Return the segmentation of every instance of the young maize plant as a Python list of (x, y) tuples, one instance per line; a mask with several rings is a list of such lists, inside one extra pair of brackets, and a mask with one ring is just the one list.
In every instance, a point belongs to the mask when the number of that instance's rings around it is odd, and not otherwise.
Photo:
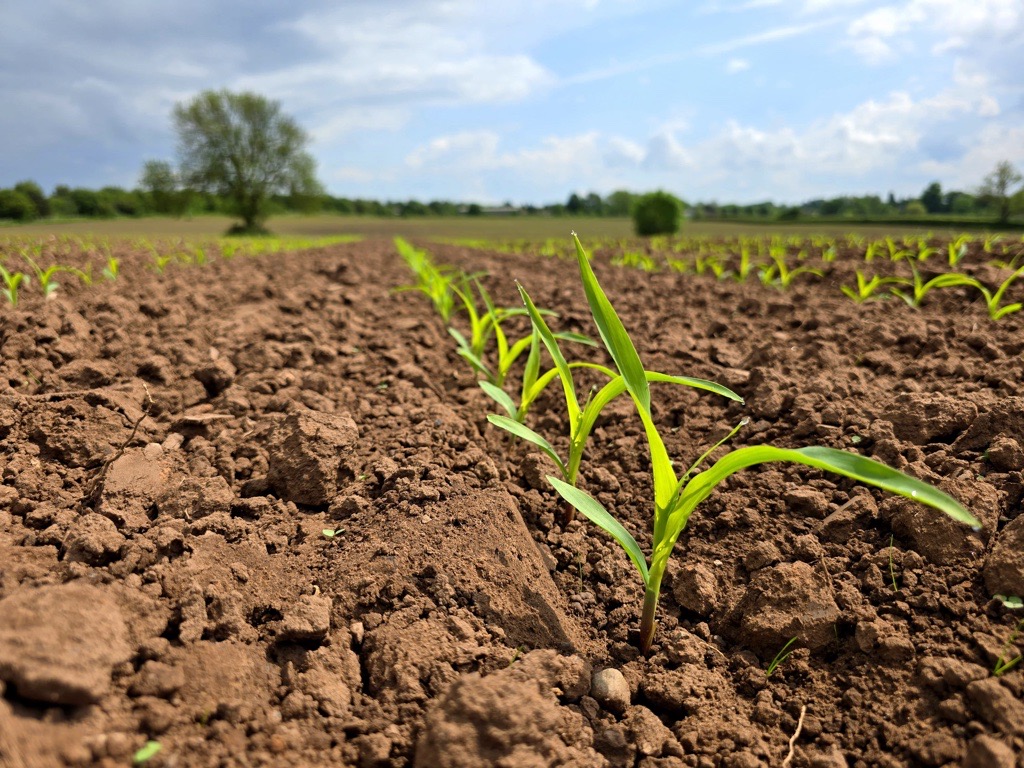
[(968, 253), (968, 244), (970, 240), (970, 236), (965, 234), (959, 236), (947, 244), (947, 259), (950, 267), (956, 267)]
[(764, 268), (761, 272), (761, 282), (765, 285), (775, 285), (783, 289), (787, 289), (800, 274), (809, 274), (821, 277), (825, 275), (823, 271), (806, 265), (802, 265), (791, 269), (787, 263), (785, 249), (772, 248), (769, 255), (773, 263)]
[(75, 274), (87, 285), (91, 283), (91, 276), (81, 270), (70, 266), (54, 265), (44, 269), (33, 259), (27, 255), (23, 257), (30, 266), (35, 274), (44, 298), (52, 298), (55, 292), (61, 285), (54, 279), (57, 274), (64, 272)]
[(919, 308), (925, 297), (930, 290), (939, 288), (964, 286), (977, 287), (979, 282), (974, 278), (962, 273), (944, 273), (925, 281), (912, 261), (910, 264), (913, 278), (909, 283), (912, 287), (912, 293), (909, 294), (897, 288), (890, 288), (891, 293), (898, 296), (911, 307)]
[(856, 290), (846, 285), (840, 286), (841, 291), (847, 296), (859, 304), (874, 298), (887, 298), (887, 295), (876, 296), (878, 289), (885, 285), (904, 285), (912, 283), (911, 279), (900, 277), (881, 277), (877, 275), (868, 280), (860, 270), (856, 270), (857, 286)]
[(116, 281), (119, 275), (119, 259), (111, 255), (107, 259), (106, 263), (101, 272), (102, 276), (109, 281)]
[(788, 449), (766, 446), (743, 447), (729, 452), (707, 469), (691, 476), (714, 447), (697, 460), (681, 478), (677, 476), (662, 438), (653, 420), (649, 378), (629, 336), (596, 278), (581, 244), (574, 234), (579, 268), (590, 308), (601, 337), (641, 418), (649, 445), (653, 477), (654, 503), (652, 551), (649, 562), (634, 537), (593, 497), (564, 480), (551, 476), (547, 478), (564, 500), (613, 537), (624, 549), (640, 573), (645, 590), (640, 630), (640, 648), (645, 653), (649, 651), (656, 629), (655, 617), (662, 581), (669, 558), (693, 511), (726, 478), (743, 469), (766, 462), (791, 462), (835, 473), (922, 502), (977, 530), (981, 523), (953, 498), (930, 485), (877, 462), (846, 451), (823, 447)]
[(991, 319), (997, 321), (1008, 315), (1021, 310), (1024, 306), (1023, 302), (1015, 302), (1001, 306), (1002, 299), (1011, 284), (1024, 273), (1024, 266), (1021, 266), (1005, 279), (996, 290), (992, 291), (979, 281), (974, 280), (973, 284), (983, 295)]
[(21, 272), (13, 272), (9, 271), (0, 263), (0, 277), (3, 281), (3, 285), (0, 289), (0, 295), (4, 295), (11, 307), (17, 307), (19, 299), (19, 288), (26, 275)]
[[(534, 387), (538, 393), (557, 374), (565, 396), (569, 430), (569, 452), (564, 461), (545, 438), (515, 419), (492, 414), (487, 417), (491, 423), (538, 447), (554, 461), (562, 476), (562, 482), (572, 489), (576, 484), (580, 465), (587, 441), (599, 415), (610, 402), (627, 391), (627, 383), (623, 376), (601, 365), (586, 363), (569, 364), (562, 353), (557, 340), (524, 288), (519, 284), (519, 290), (537, 333), (555, 364), (555, 368), (535, 383)], [(743, 402), (740, 396), (720, 384), (697, 378), (670, 375), (641, 369), (638, 374), (644, 381), (679, 384), (715, 393), (738, 402)], [(572, 369), (589, 368), (603, 373), (611, 379), (602, 387), (590, 391), (582, 406), (578, 400)], [(572, 507), (562, 522), (566, 523), (572, 520)]]
[[(453, 326), (448, 329), (458, 345), (458, 354), (465, 359), (476, 372), (485, 377), (487, 382), (499, 388), (503, 385), (511, 366), (529, 346), (531, 337), (527, 336), (509, 345), (507, 335), (502, 327), (502, 322), (509, 317), (527, 315), (526, 308), (498, 308), (476, 277), (463, 275), (458, 284), (452, 284), (451, 289), (461, 302), (466, 312), (470, 327), (469, 339)], [(491, 367), (484, 360), (484, 353), (491, 335), (495, 338), (497, 364)], [(560, 338), (596, 345), (591, 340), (576, 334), (558, 334)], [(484, 303), (487, 312), (480, 312), (474, 300), (474, 286)], [(553, 315), (549, 310), (542, 310), (542, 314)]]
[(453, 272), (452, 268), (443, 266), (439, 267), (434, 265), (425, 251), (417, 249), (400, 237), (396, 237), (394, 242), (400, 255), (417, 277), (417, 285), (399, 287), (396, 292), (409, 290), (418, 291), (427, 296), (444, 322), (448, 323), (455, 308), (455, 298), (452, 290)]

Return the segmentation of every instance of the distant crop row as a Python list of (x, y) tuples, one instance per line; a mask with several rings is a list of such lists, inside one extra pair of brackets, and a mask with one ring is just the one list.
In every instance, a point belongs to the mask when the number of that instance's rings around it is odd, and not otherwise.
[[(657, 237), (646, 240), (609, 240), (597, 244), (593, 253), (617, 266), (652, 272), (665, 270), (741, 283), (752, 280), (785, 291), (797, 282), (816, 281), (858, 303), (898, 298), (914, 308), (920, 307), (931, 293), (946, 289), (966, 289), (967, 295), (981, 301), (994, 321), (1024, 309), (1024, 239), (990, 235), (980, 238), (966, 234), (953, 237), (913, 236), (872, 239), (850, 234), (844, 237), (743, 237), (730, 239)], [(490, 242), (477, 240), (459, 242), (465, 246), (559, 258), (572, 258), (572, 252), (554, 239), (535, 244), (527, 241)]]
[(158, 274), (173, 266), (202, 266), (212, 259), (230, 259), (322, 247), (358, 239), (351, 236), (313, 238), (226, 238), (205, 242), (192, 242), (181, 240), (115, 239), (53, 236), (45, 239), (10, 237), (0, 240), (0, 294), (9, 306), (16, 307), (27, 291), (46, 298), (54, 298), (68, 279), (89, 287), (98, 281), (114, 282), (122, 276), (122, 266), (130, 261), (143, 264)]

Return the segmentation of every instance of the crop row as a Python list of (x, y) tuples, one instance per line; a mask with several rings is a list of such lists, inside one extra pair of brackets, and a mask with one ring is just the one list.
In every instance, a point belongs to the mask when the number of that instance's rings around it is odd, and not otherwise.
[[(568, 361), (560, 341), (589, 342), (575, 334), (555, 333), (549, 325), (559, 317), (553, 311), (536, 307), (524, 285), (517, 284), (523, 307), (497, 308), (481, 284), (481, 276), (434, 264), (427, 253), (397, 239), (396, 246), (418, 281), (409, 287), (428, 296), (456, 340), (458, 352), (480, 378), (479, 385), (508, 415), (490, 414), (487, 421), (547, 454), (559, 472), (546, 478), (570, 510), (561, 520), (568, 523), (574, 509), (616, 540), (637, 569), (645, 590), (638, 643), (644, 653), (650, 649), (656, 630), (656, 615), (662, 580), (673, 549), (696, 508), (727, 478), (738, 471), (765, 462), (791, 462), (834, 473), (924, 503), (977, 530), (980, 522), (953, 498), (926, 483), (858, 454), (821, 446), (788, 449), (763, 444), (737, 448), (712, 461), (712, 455), (748, 422), (744, 417), (728, 435), (703, 451), (681, 475), (677, 473), (655, 419), (651, 384), (666, 383), (687, 386), (742, 403), (741, 396), (712, 381), (646, 370), (630, 337), (598, 280), (579, 240), (573, 235), (574, 254), (587, 300), (599, 337), (612, 365), (583, 360)], [(629, 530), (611, 512), (581, 487), (581, 465), (589, 435), (600, 413), (610, 402), (628, 394), (646, 434), (652, 469), (652, 520), (649, 555)], [(557, 378), (565, 398), (564, 426), (568, 436), (567, 451), (558, 452), (551, 440), (564, 444), (565, 436), (547, 438), (526, 424), (529, 409), (538, 394)], [(526, 313), (532, 326), (529, 334), (509, 347), (502, 325), (505, 319)], [(603, 386), (591, 388), (582, 403), (573, 374), (580, 369), (596, 371), (607, 379)], [(515, 391), (500, 386), (510, 381), (508, 357), (512, 348), (528, 355)], [(453, 325), (464, 309), (470, 337)], [(542, 371), (542, 348), (552, 367)]]
[[(1024, 274), (1024, 241), (994, 235), (979, 239), (966, 235), (943, 239), (928, 235), (871, 240), (851, 235), (844, 237), (744, 237), (728, 239), (658, 237), (643, 241), (613, 240), (602, 242), (594, 249), (595, 256), (609, 260), (613, 265), (651, 272), (666, 270), (738, 282), (753, 280), (785, 291), (798, 281), (818, 281), (858, 303), (899, 297), (913, 308), (920, 307), (930, 293), (944, 289), (966, 289), (967, 295), (981, 300), (994, 321), (1024, 309), (1024, 294), (1018, 281)], [(465, 241), (463, 245), (570, 259), (573, 255), (552, 240), (530, 245), (523, 241), (496, 243)]]
[(356, 239), (350, 236), (315, 238), (227, 238), (204, 242), (189, 242), (184, 240), (98, 239), (63, 236), (42, 239), (9, 237), (0, 241), (0, 294), (9, 306), (17, 306), (25, 289), (33, 285), (43, 298), (53, 298), (60, 289), (62, 281), (69, 278), (89, 287), (99, 280), (110, 282), (118, 280), (122, 273), (122, 266), (129, 261), (140, 262), (158, 274), (173, 266), (200, 266), (213, 259), (231, 259), (237, 257), (251, 257), (327, 246)]

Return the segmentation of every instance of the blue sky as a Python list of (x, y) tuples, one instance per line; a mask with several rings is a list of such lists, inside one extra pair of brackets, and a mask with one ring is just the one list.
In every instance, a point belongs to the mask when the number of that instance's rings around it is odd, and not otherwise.
[(43, 185), (134, 186), (144, 159), (174, 159), (175, 142), (170, 117), (173, 106), (205, 88), (252, 90), (275, 99), (309, 131), (321, 179), (333, 195), (397, 199), (446, 199), (525, 203), (564, 201), (571, 192), (668, 189), (689, 200), (792, 202), (842, 194), (916, 195), (933, 179), (948, 188), (973, 189), (1000, 159), (1024, 166), (1024, 0), (694, 0), (528, 0), (506, 4), (460, 0), (310, 0), (287, 5), (273, 0), (186, 0), (161, 4), (139, 0), (16, 0), (5, 7), (0, 31), (0, 188), (30, 177)]

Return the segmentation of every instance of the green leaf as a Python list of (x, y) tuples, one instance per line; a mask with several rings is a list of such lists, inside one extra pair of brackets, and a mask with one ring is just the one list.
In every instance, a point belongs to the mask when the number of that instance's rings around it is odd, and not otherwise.
[(595, 499), (585, 492), (553, 476), (547, 476), (548, 480), (559, 494), (578, 511), (608, 533), (621, 545), (640, 572), (646, 587), (649, 572), (645, 557), (639, 545), (629, 532)]
[(809, 447), (795, 450), (778, 448), (771, 446), (752, 446), (735, 450), (720, 459), (710, 468), (696, 475), (684, 486), (668, 520), (664, 536), (655, 540), (656, 551), (652, 554), (652, 560), (667, 556), (695, 507), (713, 491), (715, 487), (731, 474), (757, 464), (775, 461), (791, 462), (836, 473), (858, 481), (926, 504), (977, 530), (981, 530), (981, 523), (955, 499), (929, 484), (875, 461), (850, 452), (824, 447)]
[(148, 740), (144, 746), (134, 753), (132, 762), (136, 765), (144, 764), (158, 754), (162, 749), (161, 743), (153, 740)]
[(599, 345), (592, 339), (585, 335), (572, 332), (560, 332), (553, 335), (560, 340), (569, 341), (593, 347), (597, 347)]
[(603, 342), (619, 371), (623, 375), (627, 388), (636, 400), (638, 407), (651, 414), (651, 399), (645, 371), (634, 346), (622, 323), (600, 285), (590, 265), (589, 260), (578, 237), (573, 233), (577, 259), (586, 296)]
[(555, 365), (562, 384), (566, 400), (568, 421), (574, 428), (579, 419), (580, 409), (570, 368), (560, 350), (557, 341), (521, 283), (517, 285), (520, 293), (530, 315), (531, 320)]
[(540, 435), (525, 425), (513, 419), (490, 413), (487, 418), (489, 422), (523, 439), (539, 448), (554, 461), (563, 475), (567, 472), (564, 464), (548, 441)]
[(458, 345), (457, 353), (465, 359), (471, 366), (475, 370), (490, 378), (491, 374), (488, 367), (474, 352), (465, 338), (457, 329), (451, 327), (448, 329), (450, 334), (456, 341)]
[(515, 419), (517, 413), (517, 409), (513, 400), (503, 389), (487, 381), (480, 381), (479, 384), (483, 391), (507, 411), (510, 417)]
[(653, 383), (673, 383), (711, 392), (740, 403), (744, 403), (743, 398), (728, 388), (715, 382), (698, 378), (671, 375), (650, 371), (645, 371), (646, 379)]

